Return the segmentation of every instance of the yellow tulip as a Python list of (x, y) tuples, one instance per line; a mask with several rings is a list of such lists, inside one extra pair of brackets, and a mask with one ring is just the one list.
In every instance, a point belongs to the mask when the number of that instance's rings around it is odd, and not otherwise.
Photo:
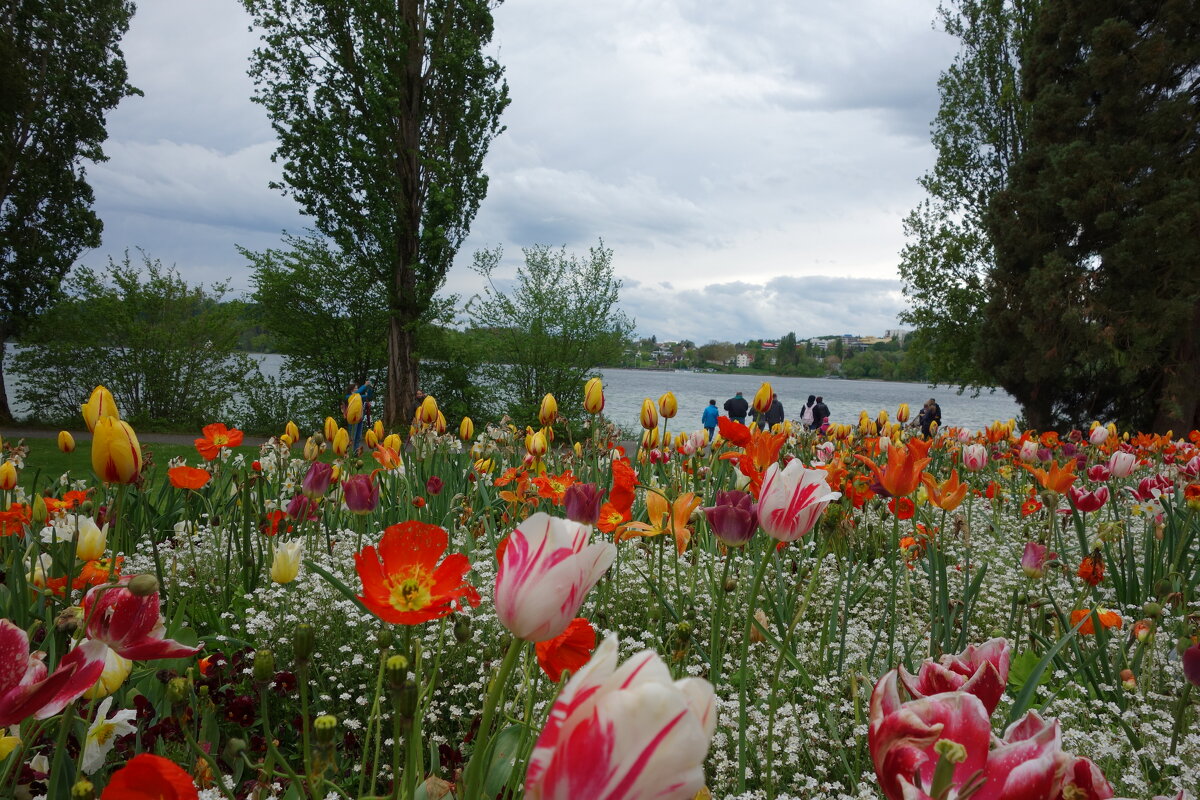
[(364, 435), (364, 441), (367, 448), (373, 449), (378, 443), (378, 439), (373, 428), (369, 428)]
[(525, 444), (527, 452), (535, 458), (539, 458), (547, 453), (548, 445), (545, 435), (540, 430), (531, 434), (527, 435)]
[(295, 443), (295, 440), (292, 439), (288, 433), (282, 433), (278, 438), (279, 442), (281, 442), (285, 447), (290, 449)]
[(657, 429), (658, 425), (658, 411), (653, 401), (647, 396), (642, 405), (640, 416), (640, 421), (643, 428), (647, 430)]
[(62, 453), (69, 453), (73, 452), (76, 446), (74, 438), (70, 432), (64, 430), (59, 432), (57, 440), (58, 447)]
[(88, 700), (97, 700), (102, 699), (110, 695), (124, 683), (131, 673), (133, 662), (117, 654), (115, 650), (109, 648), (106, 653), (103, 671), (97, 680), (82, 696)]
[(399, 453), (402, 447), (402, 442), (399, 434), (393, 433), (386, 436), (383, 440), (383, 446)]
[(275, 552), (272, 565), (270, 569), (270, 576), (273, 581), (280, 584), (286, 584), (295, 580), (298, 574), (303, 552), (303, 540), (294, 540), (280, 545)]
[(887, 424), (889, 420), (889, 416), (887, 410), (881, 409), (877, 417), (878, 421), (882, 424)]
[(349, 435), (345, 428), (338, 428), (335, 433), (332, 442), (332, 450), (340, 457), (346, 456), (350, 444)]
[(131, 483), (138, 479), (142, 464), (142, 455), (139, 443), (135, 433), (127, 423), (114, 417), (106, 416), (98, 419), (93, 433), (92, 450), (92, 465), (95, 472), (102, 481), (120, 483)]
[(308, 461), (313, 461), (320, 455), (320, 447), (313, 437), (309, 437), (304, 445), (303, 458)]
[(373, 427), (377, 440), (382, 441), (385, 437), (385, 429), (382, 420), (375, 420)]
[(542, 400), (539, 410), (538, 416), (540, 424), (544, 427), (552, 425), (555, 421), (557, 417), (558, 411), (557, 401), (552, 394), (547, 393)]
[(491, 473), (494, 468), (494, 463), (492, 459), (480, 459), (474, 462), (474, 468), (477, 473), (484, 474)]
[(351, 394), (347, 402), (345, 415), (347, 423), (352, 425), (357, 424), (363, 419), (363, 401), (361, 395), (356, 392)]
[(295, 422), (289, 420), (285, 427), (284, 435), (288, 436), (291, 444), (298, 442), (300, 438), (300, 433), (298, 427)]
[(331, 416), (327, 416), (324, 422), (323, 429), (323, 434), (326, 441), (332, 441), (339, 427), (337, 421)]
[(468, 417), (464, 417), (460, 423), (459, 432), (459, 438), (465, 442), (472, 440), (474, 437), (474, 428), (473, 421)]
[(772, 404), (773, 390), (770, 382), (764, 382), (760, 387), (753, 399), (752, 405), (755, 410), (761, 413), (764, 413), (769, 410)]
[(434, 423), (434, 428), (437, 434), (441, 435), (446, 433), (447, 427), (447, 421), (442, 411), (439, 409), (436, 419)]
[(671, 419), (676, 415), (678, 410), (676, 398), (672, 392), (668, 391), (661, 396), (658, 401), (658, 409), (661, 416), (666, 419)]
[(655, 427), (644, 431), (642, 438), (642, 448), (652, 449), (658, 445), (659, 437), (658, 427)]
[(89, 432), (94, 432), (98, 420), (103, 417), (119, 418), (119, 412), (111, 392), (103, 386), (97, 386), (93, 391), (88, 400), (82, 407), (82, 414)]
[(17, 471), (15, 465), (10, 461), (6, 461), (0, 464), (0, 490), (5, 491), (10, 491), (15, 488), (17, 481)]
[(582, 457), (583, 451), (581, 442), (577, 441), (573, 444), (573, 449), (576, 457)]
[(599, 414), (604, 407), (605, 403), (602, 380), (598, 377), (593, 377), (585, 383), (584, 392), (584, 407), (587, 412), (591, 414)]
[(418, 415), (419, 421), (427, 425), (432, 425), (436, 423), (439, 413), (438, 405), (435, 399), (432, 395), (427, 395), (422, 402), (418, 409)]
[[(15, 735), (6, 735), (2, 728), (0, 729), (0, 762), (3, 762), (21, 743), (20, 737)], [(11, 730), (20, 730), (15, 727)]]

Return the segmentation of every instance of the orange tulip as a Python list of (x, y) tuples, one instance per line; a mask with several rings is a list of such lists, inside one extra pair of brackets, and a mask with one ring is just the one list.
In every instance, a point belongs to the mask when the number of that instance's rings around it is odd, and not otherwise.
[(700, 504), (702, 500), (693, 493), (686, 493), (679, 496), (673, 503), (669, 503), (662, 494), (647, 491), (646, 496), (646, 506), (649, 523), (632, 522), (627, 525), (624, 533), (619, 538), (623, 540), (637, 536), (650, 537), (670, 533), (675, 537), (678, 553), (684, 553), (691, 538), (691, 531), (688, 525), (691, 515)]
[(946, 511), (951, 511), (955, 509), (963, 502), (969, 489), (968, 484), (960, 482), (956, 470), (952, 470), (950, 478), (940, 484), (928, 473), (921, 473), (921, 481), (926, 487), (930, 502), (935, 506)]
[(1051, 461), (1049, 471), (1032, 467), (1026, 464), (1020, 465), (1035, 476), (1044, 489), (1061, 494), (1065, 494), (1069, 487), (1076, 481), (1077, 477), (1074, 472), (1076, 465), (1076, 461), (1068, 461), (1060, 468), (1056, 462)]
[(931, 460), (927, 455), (931, 443), (917, 439), (907, 441), (905, 446), (893, 445), (888, 448), (888, 458), (886, 468), (882, 469), (872, 460), (857, 454), (855, 458), (869, 467), (875, 479), (875, 484), (871, 487), (878, 493), (886, 496), (897, 497), (907, 496), (915, 491), (921, 480), (922, 470)]
[(142, 453), (135, 432), (127, 423), (114, 417), (105, 416), (98, 419), (93, 433), (92, 450), (92, 465), (97, 475), (103, 482), (131, 483), (138, 479), (142, 464)]

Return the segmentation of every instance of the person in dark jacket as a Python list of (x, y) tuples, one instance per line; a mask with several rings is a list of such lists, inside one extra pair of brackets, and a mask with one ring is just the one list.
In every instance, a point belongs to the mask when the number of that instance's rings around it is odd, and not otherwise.
[(823, 430), (828, 423), (830, 415), (830, 411), (827, 405), (825, 404), (822, 396), (818, 396), (813, 407), (813, 417), (812, 430)]
[(764, 416), (765, 423), (768, 428), (772, 427), (783, 422), (785, 415), (784, 409), (781, 402), (778, 398), (777, 394), (773, 394), (771, 405), (766, 412)]
[(731, 420), (745, 424), (746, 416), (749, 409), (749, 403), (743, 396), (742, 392), (738, 391), (735, 396), (727, 400), (724, 404), (724, 409)]
[(918, 417), (919, 424), (923, 437), (927, 438), (931, 437), (935, 422), (940, 428), (942, 416), (940, 406), (934, 398), (930, 398), (923, 407)]

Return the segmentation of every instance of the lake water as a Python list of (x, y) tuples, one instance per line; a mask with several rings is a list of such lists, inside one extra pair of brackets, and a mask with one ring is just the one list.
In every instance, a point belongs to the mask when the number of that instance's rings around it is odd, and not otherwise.
[[(666, 391), (675, 392), (679, 413), (670, 426), (674, 431), (699, 429), (702, 410), (710, 399), (716, 399), (719, 407), (739, 389), (750, 401), (763, 380), (769, 380), (782, 403), (788, 418), (798, 419), (808, 394), (824, 396), (834, 422), (855, 423), (862, 409), (874, 417), (883, 408), (892, 416), (900, 403), (908, 402), (914, 417), (925, 400), (933, 396), (942, 407), (944, 425), (980, 429), (997, 419), (1004, 420), (1019, 416), (1020, 410), (1014, 399), (1002, 390), (973, 397), (968, 394), (959, 395), (946, 386), (932, 389), (926, 384), (878, 381), (780, 377), (616, 369), (608, 369), (601, 372), (605, 388), (605, 415), (630, 431), (639, 429), (639, 414), (643, 399), (648, 396), (655, 400)], [(15, 401), (15, 390), (20, 379), (6, 371), (4, 378), (13, 413), (19, 417), (29, 412)], [(264, 375), (278, 375), (283, 358), (275, 354), (258, 354), (257, 358)]]

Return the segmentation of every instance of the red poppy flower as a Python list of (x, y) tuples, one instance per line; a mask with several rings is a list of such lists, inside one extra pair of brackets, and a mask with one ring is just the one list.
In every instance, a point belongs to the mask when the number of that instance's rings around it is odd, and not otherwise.
[(25, 526), (31, 524), (32, 514), (30, 506), (25, 504), (13, 503), (8, 510), (0, 513), (0, 537), (16, 535), (23, 535)]
[(203, 437), (195, 439), (194, 444), (199, 454), (207, 461), (211, 461), (217, 458), (222, 448), (241, 446), (243, 439), (243, 432), (237, 429), (230, 429), (222, 423), (214, 423), (206, 426), (202, 429)]
[(180, 489), (198, 490), (207, 484), (211, 478), (211, 474), (207, 470), (181, 465), (168, 469), (168, 479), (173, 487)]
[(147, 753), (142, 753), (133, 757), (125, 766), (113, 773), (101, 796), (101, 800), (198, 800), (198, 791), (190, 775), (169, 759)]
[(894, 498), (888, 502), (887, 507), (900, 520), (907, 520), (913, 517), (915, 512), (915, 506), (912, 500), (906, 497)]
[(596, 646), (596, 631), (586, 618), (578, 617), (571, 622), (563, 633), (552, 639), (536, 643), (535, 648), (539, 666), (552, 682), (559, 683), (564, 671), (574, 673), (589, 661)]
[(538, 487), (538, 495), (551, 501), (557, 505), (561, 505), (567, 488), (575, 483), (575, 477), (569, 468), (559, 475), (544, 475), (533, 478), (532, 483)]
[(448, 533), (440, 527), (416, 521), (409, 521), (387, 527), (377, 548), (369, 545), (355, 556), (356, 568), (363, 585), (363, 594), (358, 597), (370, 611), (385, 621), (411, 625), (442, 617), (461, 609), (464, 600), (472, 606), (480, 605), (480, 594), (464, 580), (471, 567), (466, 556), (458, 553), (451, 554), (438, 564), (448, 545)]
[(280, 510), (274, 510), (265, 515), (262, 527), (262, 532), (268, 536), (275, 536), (282, 532), (291, 532), (293, 528), (287, 521), (289, 517), (286, 511)]
[(1037, 500), (1033, 491), (1031, 491), (1029, 496), (1026, 501), (1022, 503), (1021, 508), (1022, 515), (1027, 517), (1035, 513), (1043, 508), (1042, 503)]
[(1084, 557), (1077, 571), (1078, 576), (1086, 583), (1092, 586), (1096, 586), (1103, 580), (1104, 574), (1104, 561), (1100, 550), (1096, 549), (1089, 555)]

